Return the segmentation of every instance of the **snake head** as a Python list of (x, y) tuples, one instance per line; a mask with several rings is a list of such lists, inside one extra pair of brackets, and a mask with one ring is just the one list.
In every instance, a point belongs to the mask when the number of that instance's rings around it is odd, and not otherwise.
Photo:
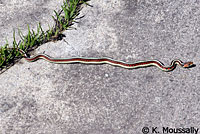
[(192, 62), (185, 62), (183, 65), (184, 68), (189, 68), (197, 66)]

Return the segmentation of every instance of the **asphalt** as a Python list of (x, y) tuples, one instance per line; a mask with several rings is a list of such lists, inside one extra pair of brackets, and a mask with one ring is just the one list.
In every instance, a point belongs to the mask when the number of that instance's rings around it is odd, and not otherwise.
[[(88, 2), (93, 7), (85, 6), (82, 10), (80, 16), (84, 16), (71, 29), (64, 32), (66, 36), (63, 40), (44, 44), (34, 51), (35, 54), (44, 53), (56, 58), (79, 57), (108, 57), (129, 62), (134, 62), (140, 60), (147, 60), (158, 59), (168, 66), (173, 59), (180, 59), (183, 61), (193, 61), (197, 67), (186, 69), (178, 67), (173, 72), (164, 72), (155, 67), (144, 68), (132, 70), (125, 69), (108, 65), (59, 64), (54, 64), (41, 60), (32, 63), (28, 63), (23, 59), (8, 70), (0, 75), (0, 133), (4, 134), (106, 134), (141, 134), (148, 131), (151, 133), (159, 132), (164, 134), (164, 130), (174, 131), (179, 128), (192, 132), (192, 127), (200, 129), (200, 85), (199, 63), (200, 51), (199, 47), (200, 39), (200, 1), (178, 1), (114, 0), (110, 1), (106, 0), (95, 0)], [(13, 31), (19, 28), (26, 34), (27, 24), (35, 29), (39, 20), (44, 28), (48, 28), (48, 24), (52, 24), (52, 18), (53, 10), (59, 9), (62, 1), (44, 0), (40, 2), (26, 0), (20, 1), (14, 0), (10, 1), (0, 0), (0, 34), (1, 44), (4, 45), (6, 38), (11, 44)]]

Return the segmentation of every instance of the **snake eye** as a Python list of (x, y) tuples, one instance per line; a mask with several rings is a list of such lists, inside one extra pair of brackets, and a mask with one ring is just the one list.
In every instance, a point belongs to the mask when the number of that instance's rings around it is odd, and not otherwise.
[(185, 63), (184, 63), (183, 67), (186, 68), (194, 67), (196, 65), (192, 62), (187, 62)]

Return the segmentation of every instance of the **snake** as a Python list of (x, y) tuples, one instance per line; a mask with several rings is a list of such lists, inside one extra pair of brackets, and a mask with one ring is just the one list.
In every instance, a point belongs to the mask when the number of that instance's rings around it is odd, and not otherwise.
[(90, 64), (109, 64), (109, 65), (121, 67), (127, 69), (133, 69), (142, 68), (146, 67), (155, 66), (161, 70), (167, 72), (174, 70), (176, 67), (178, 65), (183, 68), (190, 68), (195, 66), (196, 65), (192, 62), (182, 62), (182, 61), (178, 59), (176, 60), (172, 60), (171, 64), (169, 66), (165, 66), (163, 63), (158, 60), (154, 60), (140, 61), (132, 63), (125, 62), (120, 60), (115, 60), (111, 58), (105, 57), (101, 58), (87, 57), (81, 57), (63, 58), (53, 58), (48, 55), (44, 54), (39, 54), (32, 57), (30, 57), (22, 50), (20, 50), (20, 53), (22, 53), (26, 61), (31, 62), (38, 61), (36, 60), (43, 59), (49, 62), (57, 64), (71, 64), (75, 63)]

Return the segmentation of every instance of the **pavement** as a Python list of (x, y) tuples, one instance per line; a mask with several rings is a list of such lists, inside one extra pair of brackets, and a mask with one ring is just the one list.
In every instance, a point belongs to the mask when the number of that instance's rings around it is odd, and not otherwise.
[[(32, 63), (28, 63), (23, 59), (8, 70), (0, 75), (0, 133), (5, 134), (138, 134), (157, 133), (170, 133), (178, 131), (191, 133), (198, 129), (200, 125), (200, 72), (199, 64), (200, 50), (199, 46), (200, 40), (200, 1), (176, 1), (114, 0), (92, 0), (88, 3), (93, 6), (84, 6), (80, 16), (85, 15), (73, 26), (77, 29), (71, 29), (64, 32), (66, 36), (63, 40), (44, 44), (35, 50), (34, 54), (44, 53), (56, 58), (79, 57), (108, 57), (129, 62), (134, 62), (140, 60), (145, 60), (158, 59), (168, 66), (173, 59), (180, 59), (183, 61), (193, 61), (197, 66), (193, 68), (185, 69), (178, 67), (173, 72), (164, 72), (155, 67), (144, 68), (132, 70), (125, 69), (108, 65), (57, 64), (48, 63), (42, 59)], [(53, 10), (59, 9), (62, 2), (62, 0), (55, 1), (51, 0), (34, 1), (25, 0), (21, 1), (13, 0), (0, 0), (0, 34), (1, 44), (5, 44), (5, 38), (10, 44), (12, 41), (13, 30), (19, 28), (26, 33), (28, 23), (34, 30), (39, 20), (44, 28), (48, 28), (48, 24), (52, 24), (52, 20)]]

